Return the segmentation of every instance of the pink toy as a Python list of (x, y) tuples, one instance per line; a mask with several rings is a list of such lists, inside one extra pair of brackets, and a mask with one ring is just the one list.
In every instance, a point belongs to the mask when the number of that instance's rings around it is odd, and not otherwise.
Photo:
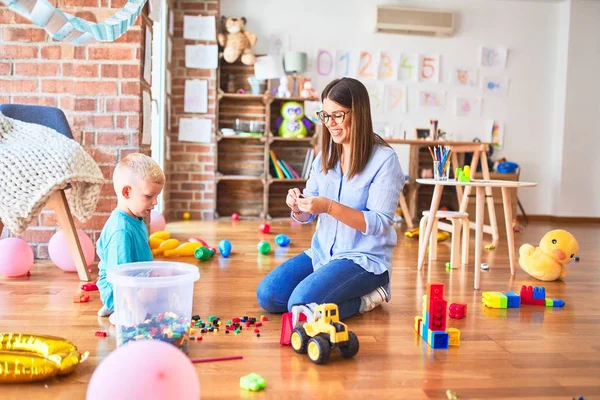
[(237, 213), (234, 213), (231, 215), (231, 219), (234, 221), (238, 221), (240, 217), (241, 216)]
[[(291, 341), (291, 336), (294, 329), (292, 325), (292, 312), (287, 312), (282, 315), (282, 325), (280, 339), (280, 345), (290, 345)], [(307, 320), (305, 313), (299, 313), (299, 322)], [(263, 324), (257, 323), (256, 326), (258, 327)]]
[(463, 303), (452, 303), (449, 307), (449, 316), (452, 318), (457, 319), (461, 319), (467, 316), (467, 304)]
[(29, 245), (24, 240), (17, 238), (8, 238), (6, 239), (0, 240), (0, 275), (12, 277), (27, 275), (33, 265), (34, 259), (33, 251)]
[(150, 214), (150, 218), (149, 231), (150, 234), (160, 231), (164, 231), (166, 226), (166, 222), (164, 216), (160, 213), (154, 210), (152, 210)]
[[(55, 265), (64, 270), (70, 272), (75, 272), (76, 270), (75, 264), (68, 245), (65, 232), (59, 229), (51, 238), (48, 245), (48, 251), (50, 258)], [(95, 254), (95, 250), (93, 242), (87, 234), (78, 228), (77, 232), (86, 262), (86, 266), (89, 267), (94, 262)]]
[(269, 233), (270, 231), (270, 225), (268, 224), (261, 224), (259, 227), (259, 231), (260, 231), (265, 234)]
[(209, 248), (208, 243), (201, 239), (196, 237), (191, 237), (193, 238), (188, 239), (188, 242), (194, 242), (201, 243), (203, 246)]
[(118, 348), (107, 356), (95, 370), (90, 380), (87, 391), (87, 400), (114, 399), (201, 399), (200, 386), (197, 374), (193, 365), (189, 358), (181, 351), (171, 344), (155, 340), (142, 340), (133, 342)]

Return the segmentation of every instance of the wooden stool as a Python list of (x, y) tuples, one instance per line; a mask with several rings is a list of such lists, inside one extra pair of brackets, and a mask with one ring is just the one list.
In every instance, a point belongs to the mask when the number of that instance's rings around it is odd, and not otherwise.
[[(465, 266), (468, 262), (468, 258), (470, 223), (468, 214), (463, 212), (445, 211), (438, 211), (433, 222), (433, 228), (431, 232), (429, 251), (429, 265), (432, 261), (437, 259), (437, 234), (438, 228), (450, 232), (452, 236), (451, 243), (451, 258), (450, 263), (453, 268), (457, 268), (459, 264), (459, 251), (461, 238), (460, 237), (462, 229), (462, 247), (461, 264)], [(424, 211), (423, 216), (420, 221), (419, 238), (419, 249), (421, 249), (422, 241), (430, 211)], [(438, 224), (439, 218), (443, 218), (451, 220), (451, 225), (442, 223)]]

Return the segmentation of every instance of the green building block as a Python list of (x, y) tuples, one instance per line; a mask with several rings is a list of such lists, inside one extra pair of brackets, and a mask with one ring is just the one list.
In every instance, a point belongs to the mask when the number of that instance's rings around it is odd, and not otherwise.
[(494, 308), (507, 308), (507, 297), (503, 293), (497, 292), (482, 292), (482, 301), (487, 307)]
[(247, 375), (240, 378), (240, 388), (245, 390), (252, 391), (258, 391), (266, 388), (266, 383), (264, 379), (259, 375), (255, 373), (251, 373)]
[(547, 298), (545, 300), (545, 306), (548, 307), (553, 307), (553, 299)]

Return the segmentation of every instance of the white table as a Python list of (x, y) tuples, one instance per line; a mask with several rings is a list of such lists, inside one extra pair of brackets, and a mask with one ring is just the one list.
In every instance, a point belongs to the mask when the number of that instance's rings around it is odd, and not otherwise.
[[(444, 185), (445, 186), (453, 186), (476, 187), (475, 243), (474, 272), (475, 276), (474, 281), (474, 288), (479, 290), (480, 278), (480, 269), (482, 252), (483, 248), (482, 243), (484, 214), (485, 192), (486, 188), (500, 187), (502, 191), (503, 204), (507, 237), (511, 275), (514, 275), (516, 270), (516, 264), (514, 244), (514, 236), (512, 228), (512, 210), (510, 190), (523, 187), (532, 187), (537, 186), (537, 183), (512, 181), (492, 180), (473, 180), (470, 182), (460, 182), (452, 180), (444, 181), (437, 181), (433, 179), (417, 179), (417, 183), (428, 185), (435, 185), (430, 208), (430, 215), (435, 215), (438, 209)], [(419, 251), (418, 266), (419, 271), (423, 266), (426, 252), (434, 222), (434, 218), (428, 218), (425, 232), (419, 232), (424, 235), (420, 250)]]

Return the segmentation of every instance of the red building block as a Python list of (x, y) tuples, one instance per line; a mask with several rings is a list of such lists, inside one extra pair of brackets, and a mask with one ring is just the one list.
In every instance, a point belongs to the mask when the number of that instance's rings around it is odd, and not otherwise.
[(545, 306), (545, 300), (541, 299), (535, 299), (533, 294), (533, 290), (534, 291), (532, 286), (527, 286), (523, 285), (521, 289), (520, 295), (521, 301), (521, 305), (536, 305)]
[(463, 303), (452, 303), (449, 307), (449, 314), (450, 318), (459, 319), (466, 317), (467, 313), (467, 304)]
[(428, 284), (427, 294), (428, 296), (427, 301), (428, 299), (427, 310), (429, 312), (431, 312), (432, 302), (433, 301), (437, 299), (442, 300), (444, 299), (444, 284), (440, 283), (430, 283), (432, 284)]
[(96, 282), (92, 282), (81, 285), (81, 289), (84, 291), (97, 291), (98, 289)]
[(105, 337), (107, 336), (107, 332), (103, 331), (97, 331), (96, 333), (95, 331), (95, 336), (100, 337)]
[(447, 308), (447, 302), (442, 299), (435, 299), (430, 302), (429, 320), (429, 324), (428, 328), (432, 331), (446, 331), (446, 320), (447, 316), (446, 312)]

